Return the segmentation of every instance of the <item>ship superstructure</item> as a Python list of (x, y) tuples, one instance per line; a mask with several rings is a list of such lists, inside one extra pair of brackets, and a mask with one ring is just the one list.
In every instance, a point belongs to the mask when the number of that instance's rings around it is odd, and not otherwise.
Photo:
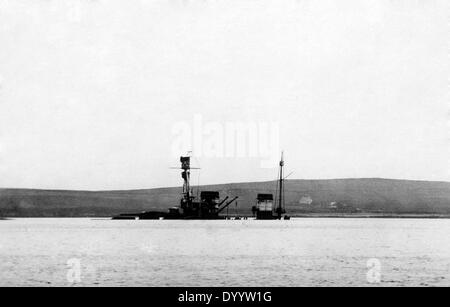
[(289, 215), (282, 215), (286, 213), (285, 208), (284, 186), (284, 182), (285, 178), (283, 173), (284, 161), (283, 152), (281, 155), (281, 159), (279, 163), (279, 173), (277, 182), (276, 195), (276, 204), (274, 204), (274, 199), (273, 194), (265, 194), (261, 193), (257, 194), (256, 205), (252, 207), (252, 211), (257, 220), (262, 220), (285, 219), (290, 219)]
[(219, 214), (239, 197), (235, 196), (230, 201), (228, 196), (223, 199), (220, 199), (219, 191), (201, 191), (199, 199), (194, 196), (193, 190), (190, 185), (190, 175), (191, 169), (197, 169), (195, 168), (191, 168), (190, 161), (191, 156), (184, 156), (180, 157), (181, 167), (178, 169), (182, 169), (181, 175), (183, 179), (182, 195), (181, 197), (179, 206), (174, 206), (169, 209), (168, 212), (152, 211), (146, 211), (139, 213), (123, 214), (113, 217), (113, 219), (221, 219), (226, 218)]

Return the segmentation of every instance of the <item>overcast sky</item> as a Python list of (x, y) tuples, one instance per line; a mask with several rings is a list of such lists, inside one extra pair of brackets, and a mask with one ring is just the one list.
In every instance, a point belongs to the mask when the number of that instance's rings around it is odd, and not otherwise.
[[(157, 0), (153, 1), (35, 0), (0, 0), (0, 187), (79, 189), (129, 189), (180, 185), (181, 176), (169, 167), (178, 165), (178, 153), (174, 153), (174, 128), (184, 123), (194, 128), (196, 118), (220, 128), (232, 123), (277, 124), (280, 132), (275, 151), (285, 150), (287, 172), (295, 171), (291, 178), (319, 179), (327, 178), (372, 177), (450, 181), (449, 94), (449, 0), (334, 1), (284, 0)], [(203, 168), (192, 175), (196, 184), (272, 180), (276, 178), (276, 164), (271, 168), (261, 167), (261, 157), (229, 157), (209, 156), (193, 145), (194, 165)]]

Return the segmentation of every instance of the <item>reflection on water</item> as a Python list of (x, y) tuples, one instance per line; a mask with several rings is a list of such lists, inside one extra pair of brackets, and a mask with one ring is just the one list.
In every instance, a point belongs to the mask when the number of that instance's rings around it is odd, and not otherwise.
[(119, 221), (87, 219), (17, 219), (0, 221), (0, 286), (31, 286), (40, 285), (77, 286), (305, 286), (359, 286), (363, 285), (400, 286), (450, 286), (450, 220), (414, 219), (319, 219), (306, 218), (287, 221), (257, 221), (253, 220), (231, 221)]

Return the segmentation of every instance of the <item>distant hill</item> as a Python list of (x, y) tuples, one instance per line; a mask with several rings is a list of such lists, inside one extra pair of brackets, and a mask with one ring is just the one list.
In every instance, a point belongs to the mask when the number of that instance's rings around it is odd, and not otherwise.
[[(327, 211), (331, 202), (341, 202), (360, 209), (364, 212), (400, 213), (427, 213), (450, 214), (450, 182), (437, 182), (383, 179), (370, 179), (303, 180), (286, 180), (286, 207), (290, 214)], [(98, 217), (109, 216), (126, 212), (139, 212), (145, 210), (165, 210), (170, 207), (178, 205), (181, 191), (180, 187), (141, 190), (107, 191), (37, 190), (33, 189), (0, 189), (0, 217), (83, 217), (87, 216)], [(239, 196), (237, 212), (241, 214), (250, 214), (257, 193), (270, 192), (275, 193), (276, 182), (264, 182), (238, 183), (202, 186), (200, 190), (215, 190), (220, 191), (221, 196)], [(237, 209), (232, 205), (230, 209), (230, 213)], [(310, 201), (300, 203), (301, 199)]]

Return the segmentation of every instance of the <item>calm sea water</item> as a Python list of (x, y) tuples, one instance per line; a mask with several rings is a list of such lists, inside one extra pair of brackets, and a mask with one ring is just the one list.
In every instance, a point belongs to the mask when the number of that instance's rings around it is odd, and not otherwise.
[(450, 286), (450, 220), (414, 219), (338, 219), (306, 218), (287, 221), (170, 221), (166, 220), (142, 221), (120, 221), (88, 219), (17, 219), (0, 221), (0, 286), (361, 286), (368, 285), (391, 286)]

